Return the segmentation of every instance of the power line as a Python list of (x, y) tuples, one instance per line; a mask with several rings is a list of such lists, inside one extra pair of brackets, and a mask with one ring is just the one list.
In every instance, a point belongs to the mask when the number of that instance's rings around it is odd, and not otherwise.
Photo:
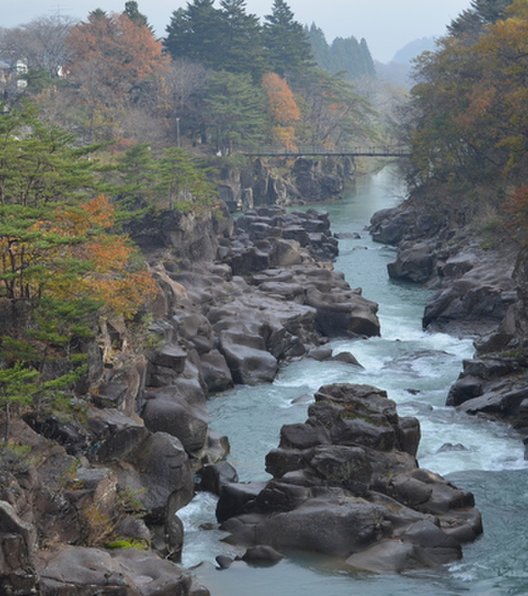
[(57, 3), (56, 5), (51, 6), (48, 10), (48, 12), (53, 13), (56, 17), (60, 18), (64, 16), (66, 16), (64, 11), (68, 8), (67, 7), (61, 4)]

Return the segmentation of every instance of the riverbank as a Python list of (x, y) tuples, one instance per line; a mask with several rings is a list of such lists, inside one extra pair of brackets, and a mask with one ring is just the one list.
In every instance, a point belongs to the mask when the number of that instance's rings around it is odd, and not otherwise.
[(377, 213), (373, 216), (370, 229), (376, 241), (397, 246), (396, 259), (388, 265), (388, 273), (392, 278), (422, 284), (434, 290), (425, 307), (423, 321), (424, 328), (475, 337), (475, 358), (465, 360), (462, 373), (449, 392), (446, 403), (465, 413), (505, 421), (518, 431), (528, 444), (528, 406), (526, 388), (528, 384), (527, 321), (528, 272), (526, 251), (507, 239), (492, 242), (473, 224), (457, 225), (432, 209), (429, 203), (420, 201), (419, 197), (412, 197), (397, 207)]

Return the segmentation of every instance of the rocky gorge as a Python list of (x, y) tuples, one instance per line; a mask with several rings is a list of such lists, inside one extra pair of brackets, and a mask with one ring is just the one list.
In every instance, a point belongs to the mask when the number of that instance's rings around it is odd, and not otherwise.
[(306, 355), (318, 358), (328, 356), (323, 345), (334, 335), (367, 336), (380, 333), (375, 304), (361, 297), (361, 291), (352, 289), (330, 265), (338, 247), (326, 217), (315, 212), (287, 214), (276, 207), (245, 213), (235, 224), (224, 212), (199, 218), (170, 211), (147, 217), (130, 231), (147, 256), (161, 291), (150, 305), (152, 321), (147, 331), (151, 348), (136, 350), (130, 330), (121, 320), (102, 320), (98, 344), (90, 346), (90, 372), (85, 394), (80, 396), (74, 417), (29, 415), (11, 424), (11, 449), (5, 452), (2, 467), (0, 542), (1, 546), (0, 587), (5, 594), (205, 594), (208, 590), (194, 583), (190, 575), (176, 566), (185, 536), (176, 513), (193, 498), (195, 473), (222, 460), (229, 451), (228, 439), (208, 431), (207, 396), (240, 383), (252, 384), (272, 381), (281, 361)]
[[(319, 389), (305, 423), (283, 427), (279, 447), (268, 454), (265, 466), (274, 479), (265, 483), (239, 484), (236, 472), (225, 460), (230, 440), (209, 430), (208, 397), (239, 384), (252, 385), (273, 381), (282, 363), (301, 358), (331, 360), (330, 338), (379, 336), (377, 305), (352, 288), (332, 265), (338, 247), (327, 216), (311, 210), (287, 212), (270, 204), (247, 211), (233, 221), (224, 209), (203, 217), (166, 211), (149, 215), (128, 230), (146, 255), (161, 291), (151, 304), (146, 349), (133, 350), (133, 337), (122, 321), (106, 320), (98, 346), (93, 347), (91, 383), (78, 420), (25, 418), (12, 429), (21, 450), (7, 464), (0, 500), (3, 508), (1, 585), (11, 593), (74, 594), (205, 594), (209, 592), (177, 565), (185, 538), (178, 512), (191, 500), (196, 489), (219, 494), (218, 517), (234, 542), (246, 550), (244, 561), (268, 564), (299, 548), (329, 556), (351, 571), (396, 572), (433, 567), (461, 558), (461, 545), (474, 540), (483, 529), (473, 496), (435, 473), (419, 468), (415, 458), (421, 432), (416, 418), (397, 415), (395, 405), (383, 391), (372, 386), (332, 384)], [(434, 319), (442, 325), (471, 321), (471, 305), (479, 305), (474, 320), (490, 329), (511, 308), (513, 285), (491, 277), (484, 290), (476, 289), (464, 314)], [(436, 240), (428, 255), (418, 246), (418, 259), (440, 278), (455, 279), (455, 272), (470, 272), (465, 259)], [(399, 211), (376, 215), (374, 236), (383, 242), (405, 241), (412, 254), (415, 240), (408, 237), (411, 215), (392, 240)], [(336, 358), (352, 366), (360, 366), (351, 353), (340, 353)], [(428, 222), (425, 235), (415, 238), (427, 244)], [(444, 304), (463, 302), (460, 296)], [(220, 567), (232, 562), (222, 558)]]

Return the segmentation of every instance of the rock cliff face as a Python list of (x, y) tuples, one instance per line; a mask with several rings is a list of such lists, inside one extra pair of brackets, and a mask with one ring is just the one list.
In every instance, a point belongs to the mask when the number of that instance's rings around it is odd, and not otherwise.
[(514, 249), (507, 247), (486, 250), (482, 248), (479, 238), (466, 227), (455, 227), (446, 218), (430, 212), (416, 199), (410, 199), (398, 207), (378, 212), (372, 217), (370, 230), (375, 241), (394, 245), (398, 248), (396, 261), (387, 267), (391, 278), (425, 284), (436, 291), (426, 306), (423, 323), (425, 328), (481, 335), (493, 331), (504, 318), (509, 308), (516, 300), (515, 283), (512, 277), (515, 259)]
[(333, 158), (309, 159), (301, 157), (297, 158), (256, 158), (251, 165), (240, 169), (232, 168), (225, 168), (220, 189), (220, 196), (232, 212), (264, 206), (299, 204), (325, 200), (341, 197), (346, 183), (351, 181), (355, 171), (355, 164), (352, 158)]
[(480, 514), (474, 507), (473, 495), (457, 488), (439, 476), (418, 467), (415, 459), (420, 437), (419, 423), (415, 418), (399, 418), (395, 405), (383, 391), (368, 386), (348, 385), (328, 385), (320, 388), (308, 410), (308, 420), (303, 424), (286, 425), (282, 428), (279, 447), (266, 456), (266, 469), (274, 478), (263, 485), (249, 485), (224, 482), (220, 491), (217, 513), (222, 528), (231, 533), (228, 541), (245, 546), (268, 546), (284, 551), (306, 550), (336, 557), (348, 568), (377, 572), (400, 572), (412, 569), (437, 566), (461, 557), (461, 544), (474, 540), (482, 532)]
[(371, 220), (371, 231), (375, 240), (398, 246), (397, 260), (389, 266), (389, 275), (397, 279), (426, 284), (436, 290), (426, 307), (423, 322), (425, 328), (463, 334), (477, 337), (475, 359), (464, 362), (463, 372), (449, 393), (446, 404), (454, 406), (469, 414), (477, 414), (506, 421), (519, 431), (528, 445), (528, 256), (527, 251), (506, 243), (493, 249), (484, 250), (476, 233), (467, 225), (457, 226), (415, 199), (410, 199), (397, 208), (378, 212)]

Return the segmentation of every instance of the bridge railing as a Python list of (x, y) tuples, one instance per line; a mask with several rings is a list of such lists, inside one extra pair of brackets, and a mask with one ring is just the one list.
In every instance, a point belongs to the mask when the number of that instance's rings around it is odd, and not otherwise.
[(301, 146), (294, 148), (288, 148), (273, 146), (254, 148), (241, 149), (241, 153), (250, 156), (283, 156), (287, 157), (318, 156), (384, 156), (405, 157), (410, 155), (410, 150), (408, 147), (387, 145), (383, 146), (374, 145), (370, 146), (344, 146), (332, 148), (314, 145), (308, 146)]

